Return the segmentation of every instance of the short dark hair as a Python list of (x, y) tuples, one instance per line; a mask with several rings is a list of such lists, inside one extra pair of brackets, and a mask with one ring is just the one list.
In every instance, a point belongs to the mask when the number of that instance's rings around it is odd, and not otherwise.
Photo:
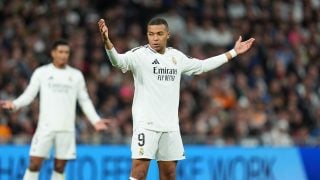
[(149, 21), (147, 25), (149, 26), (150, 25), (163, 25), (161, 24), (165, 25), (165, 26), (168, 30), (169, 28), (167, 21), (163, 18), (159, 17), (155, 17), (153, 18)]
[(53, 42), (51, 50), (57, 49), (56, 48), (60, 45), (65, 45), (69, 46), (69, 44), (67, 40), (63, 39), (58, 39), (60, 40), (57, 40)]

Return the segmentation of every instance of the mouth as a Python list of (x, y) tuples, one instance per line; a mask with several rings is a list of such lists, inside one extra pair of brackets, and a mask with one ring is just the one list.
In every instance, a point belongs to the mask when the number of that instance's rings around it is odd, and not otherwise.
[(155, 49), (159, 48), (161, 46), (158, 44), (152, 44), (152, 47)]

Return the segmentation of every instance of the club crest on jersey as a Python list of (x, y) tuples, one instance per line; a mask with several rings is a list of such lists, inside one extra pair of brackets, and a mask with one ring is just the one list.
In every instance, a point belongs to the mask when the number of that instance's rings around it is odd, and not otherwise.
[(160, 64), (158, 60), (156, 59), (151, 63), (154, 64)]
[(73, 80), (72, 77), (69, 77), (68, 80), (71, 81)]
[(175, 57), (171, 57), (173, 58), (171, 59), (174, 65), (178, 64), (177, 63), (177, 59), (176, 61)]
[(141, 147), (140, 146), (139, 155), (144, 155), (144, 149)]

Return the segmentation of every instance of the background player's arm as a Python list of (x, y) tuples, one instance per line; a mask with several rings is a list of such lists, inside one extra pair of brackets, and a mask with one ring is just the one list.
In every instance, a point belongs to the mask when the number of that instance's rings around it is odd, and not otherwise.
[(79, 83), (78, 100), (80, 106), (82, 110), (96, 130), (98, 131), (102, 130), (106, 130), (108, 127), (109, 122), (110, 124), (110, 119), (101, 119), (97, 113), (89, 96), (87, 90), (83, 76), (81, 74), (81, 79)]
[(21, 95), (16, 99), (13, 101), (8, 100), (2, 101), (0, 103), (1, 107), (5, 109), (12, 110), (17, 110), (24, 106), (26, 106), (30, 104), (33, 101), (37, 94), (40, 88), (40, 80), (41, 74), (40, 76), (39, 71), (35, 71), (32, 76), (30, 82), (28, 86), (22, 95)]

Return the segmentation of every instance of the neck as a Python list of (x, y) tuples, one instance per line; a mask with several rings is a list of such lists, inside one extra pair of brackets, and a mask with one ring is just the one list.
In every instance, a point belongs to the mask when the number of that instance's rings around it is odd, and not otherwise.
[(53, 63), (53, 64), (56, 68), (61, 69), (65, 68), (67, 66), (64, 64), (59, 64)]
[(158, 51), (157, 52), (161, 54), (164, 54), (165, 50), (165, 49), (165, 48)]
[(149, 45), (150, 49), (151, 49), (156, 52), (160, 54), (164, 54), (166, 49), (166, 47), (165, 47), (162, 49), (156, 50), (153, 48), (151, 47), (153, 46)]

